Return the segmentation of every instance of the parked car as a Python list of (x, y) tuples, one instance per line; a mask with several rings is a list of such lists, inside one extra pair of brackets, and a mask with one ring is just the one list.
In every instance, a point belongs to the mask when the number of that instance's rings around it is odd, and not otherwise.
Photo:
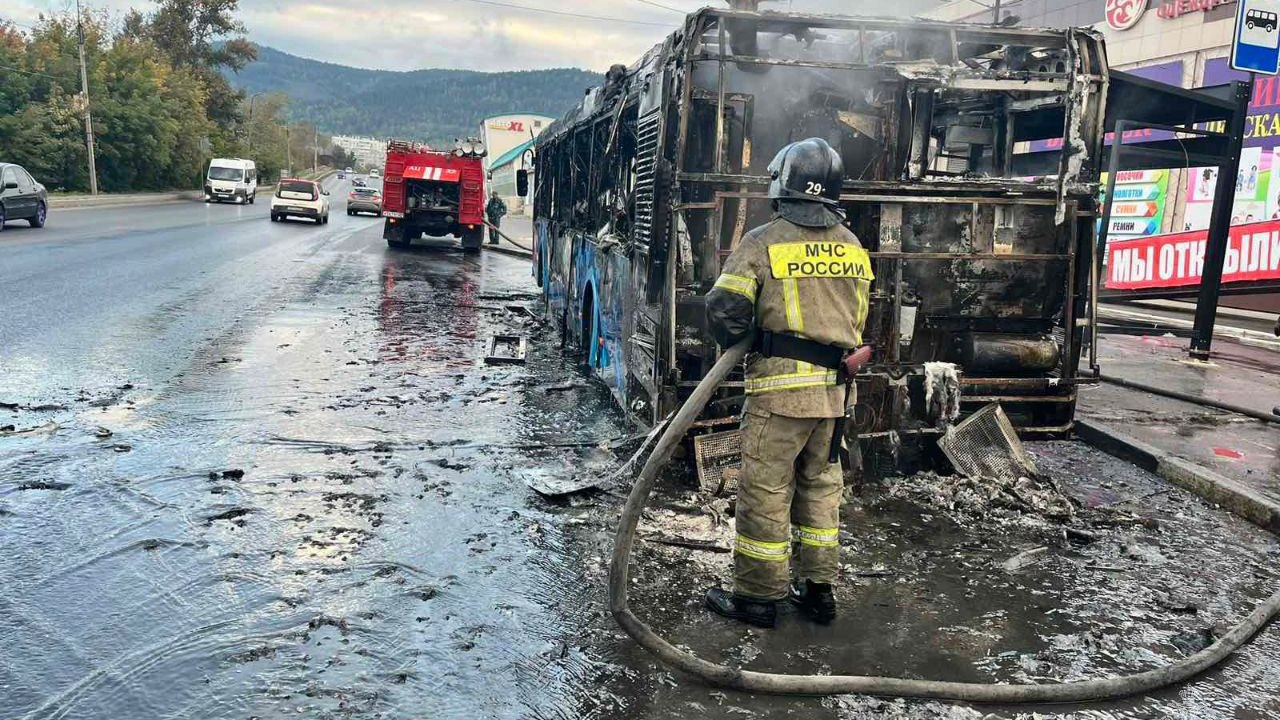
[(3, 231), (5, 221), (24, 219), (34, 228), (44, 227), (47, 218), (48, 198), (46, 187), (35, 181), (24, 168), (16, 164), (0, 163), (0, 231)]
[(347, 215), (353, 215), (363, 212), (368, 212), (380, 216), (382, 208), (382, 197), (380, 192), (373, 188), (362, 187), (352, 189), (348, 195), (347, 208)]
[(329, 194), (320, 183), (312, 180), (292, 178), (281, 179), (271, 202), (271, 220), (276, 223), (288, 217), (312, 218), (318, 224), (328, 223), (330, 208)]

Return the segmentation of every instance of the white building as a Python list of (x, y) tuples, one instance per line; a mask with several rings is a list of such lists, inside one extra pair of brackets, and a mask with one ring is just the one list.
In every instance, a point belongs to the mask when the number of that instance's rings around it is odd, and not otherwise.
[(488, 153), (488, 167), (492, 169), (494, 161), (510, 152), (513, 148), (526, 144), (538, 135), (554, 121), (551, 117), (527, 114), (507, 114), (484, 119), (481, 126), (482, 140)]
[(357, 162), (365, 169), (372, 168), (381, 168), (385, 162), (387, 142), (368, 137), (336, 135), (332, 139), (334, 144), (357, 157)]
[(524, 151), (531, 147), (534, 139), (554, 121), (550, 117), (527, 114), (508, 114), (486, 118), (481, 125), (482, 137), (487, 153), (486, 167), (489, 173), (490, 187), (498, 192), (513, 214), (528, 214), (527, 199), (516, 195), (515, 172), (524, 167), (523, 159)]

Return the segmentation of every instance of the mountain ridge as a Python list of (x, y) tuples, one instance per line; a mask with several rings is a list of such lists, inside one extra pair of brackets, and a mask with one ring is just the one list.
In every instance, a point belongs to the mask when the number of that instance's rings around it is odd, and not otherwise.
[(290, 119), (312, 123), (326, 133), (400, 138), (448, 145), (456, 137), (477, 134), (482, 118), (506, 113), (526, 113), (560, 117), (582, 98), (585, 88), (603, 83), (603, 75), (575, 68), (497, 72), (447, 69), (425, 69), (402, 71), (364, 69), (299, 56), (258, 44), (258, 59), (237, 73), (227, 73), (229, 82), (248, 93), (282, 92), (290, 96)]

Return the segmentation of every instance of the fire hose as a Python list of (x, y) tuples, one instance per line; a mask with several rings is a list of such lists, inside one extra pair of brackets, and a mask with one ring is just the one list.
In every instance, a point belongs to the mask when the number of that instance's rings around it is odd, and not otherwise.
[(532, 252), (532, 248), (519, 243), (501, 230), (497, 225), (493, 224), (487, 220), (482, 223), (491, 230), (516, 247), (526, 251)]
[(1280, 591), (1267, 599), (1230, 631), (1208, 647), (1169, 666), (1126, 676), (1055, 684), (1024, 685), (973, 683), (852, 675), (803, 675), (752, 671), (714, 663), (673, 645), (646, 625), (629, 609), (629, 565), (638, 522), (658, 476), (676, 447), (730, 371), (743, 361), (752, 340), (746, 339), (724, 352), (666, 428), (635, 480), (620, 517), (609, 574), (609, 607), (616, 621), (634, 640), (665, 664), (699, 678), (712, 685), (751, 692), (800, 695), (861, 694), (915, 698), (929, 698), (980, 703), (1061, 703), (1109, 700), (1139, 694), (1184, 682), (1218, 664), (1244, 645), (1280, 613)]

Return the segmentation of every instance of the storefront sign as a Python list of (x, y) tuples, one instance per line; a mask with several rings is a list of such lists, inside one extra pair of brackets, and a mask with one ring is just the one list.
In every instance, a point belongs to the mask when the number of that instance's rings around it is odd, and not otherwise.
[(525, 133), (525, 125), (523, 121), (515, 120), (490, 120), (487, 125), (489, 129), (494, 130), (521, 133)]
[(1147, 4), (1147, 0), (1106, 0), (1105, 15), (1109, 27), (1116, 30), (1127, 30), (1137, 23), (1145, 11)]
[[(1105, 13), (1108, 26), (1113, 30), (1122, 31), (1132, 28), (1144, 14), (1147, 6), (1147, 0), (1106, 0)], [(1156, 14), (1160, 19), (1171, 20), (1196, 12), (1206, 12), (1222, 6), (1233, 4), (1238, 0), (1166, 0), (1157, 5)]]
[[(1162, 236), (1118, 240), (1107, 245), (1107, 288), (1116, 290), (1192, 286), (1200, 284), (1208, 231), (1196, 231)], [(1224, 283), (1280, 279), (1280, 220), (1231, 227), (1222, 278)]]
[(1165, 19), (1174, 19), (1195, 12), (1206, 12), (1221, 6), (1233, 3), (1237, 0), (1173, 0), (1162, 3), (1157, 10), (1158, 17)]

